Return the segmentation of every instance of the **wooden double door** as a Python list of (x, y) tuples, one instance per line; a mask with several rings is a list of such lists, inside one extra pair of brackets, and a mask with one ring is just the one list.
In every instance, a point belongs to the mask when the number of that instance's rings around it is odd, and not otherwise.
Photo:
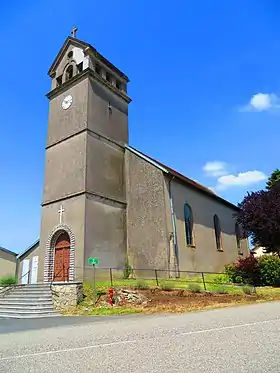
[(70, 239), (69, 235), (65, 232), (63, 232), (58, 238), (55, 245), (54, 268), (54, 276), (53, 281), (69, 281), (70, 256)]

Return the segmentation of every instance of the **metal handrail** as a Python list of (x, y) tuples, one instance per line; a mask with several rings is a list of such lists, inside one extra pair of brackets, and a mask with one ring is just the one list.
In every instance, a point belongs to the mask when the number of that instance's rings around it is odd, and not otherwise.
[(7, 293), (13, 289), (17, 287), (21, 287), (25, 285), (26, 284), (21, 284), (19, 283), (22, 279), (23, 278), (27, 275), (28, 275), (28, 279), (29, 281), (29, 276), (31, 271), (30, 270), (27, 272), (18, 279), (18, 283), (16, 284), (12, 284), (5, 286), (4, 285), (4, 289), (1, 289), (0, 294), (2, 296)]

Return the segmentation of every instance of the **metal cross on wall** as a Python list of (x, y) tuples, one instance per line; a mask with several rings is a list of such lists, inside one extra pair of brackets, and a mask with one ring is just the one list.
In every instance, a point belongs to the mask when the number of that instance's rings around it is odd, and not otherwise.
[(64, 210), (63, 205), (61, 205), (59, 210), (58, 211), (58, 212), (60, 216), (60, 224), (62, 224), (63, 218), (63, 213), (65, 212), (65, 208)]

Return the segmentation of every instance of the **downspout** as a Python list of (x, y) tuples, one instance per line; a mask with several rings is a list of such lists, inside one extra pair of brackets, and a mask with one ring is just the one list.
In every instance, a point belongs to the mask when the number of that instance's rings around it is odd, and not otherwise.
[(179, 267), (178, 248), (177, 232), (176, 227), (176, 220), (173, 205), (172, 192), (171, 185), (171, 181), (174, 180), (174, 176), (171, 177), (173, 178), (170, 178), (168, 183), (169, 187), (169, 196), (171, 213), (172, 223), (173, 232), (174, 242), (174, 256), (175, 260), (174, 264), (175, 272), (176, 277), (179, 277)]

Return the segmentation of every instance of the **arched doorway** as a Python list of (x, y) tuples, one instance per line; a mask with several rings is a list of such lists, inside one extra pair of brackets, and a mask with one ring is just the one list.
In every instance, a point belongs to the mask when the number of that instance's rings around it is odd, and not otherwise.
[(53, 281), (69, 281), (70, 256), (70, 238), (67, 232), (62, 232), (58, 237), (56, 241), (54, 251), (55, 251), (54, 260), (54, 272)]

